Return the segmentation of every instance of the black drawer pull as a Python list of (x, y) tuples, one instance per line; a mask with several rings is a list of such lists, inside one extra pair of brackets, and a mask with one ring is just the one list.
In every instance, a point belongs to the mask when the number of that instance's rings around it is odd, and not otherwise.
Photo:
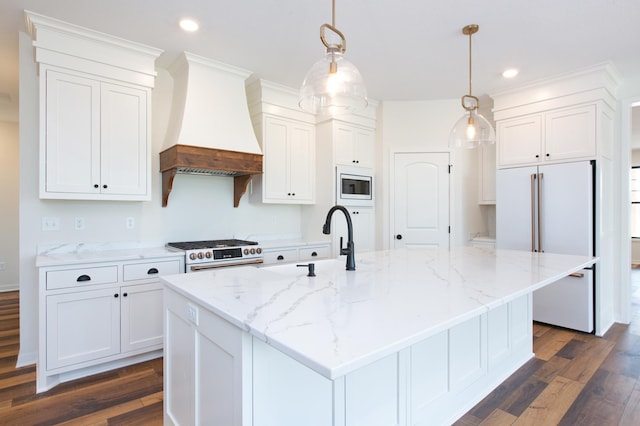
[(159, 272), (157, 268), (150, 268), (147, 273), (147, 274), (151, 275), (152, 274), (157, 274)]
[(92, 280), (90, 279), (92, 278), (88, 275), (84, 274), (80, 276), (79, 276), (76, 281), (79, 282), (83, 282)]
[(278, 255), (277, 258), (277, 260), (284, 260), (284, 256), (282, 255)]
[(317, 251), (316, 253), (315, 251), (311, 253), (311, 256), (314, 257), (318, 256)]

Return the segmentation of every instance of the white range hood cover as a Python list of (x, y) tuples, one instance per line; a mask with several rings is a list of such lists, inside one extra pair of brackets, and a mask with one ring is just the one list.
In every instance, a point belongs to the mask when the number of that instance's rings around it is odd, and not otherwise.
[(248, 71), (183, 51), (180, 56), (168, 69), (174, 80), (174, 87), (171, 113), (165, 146), (166, 148), (176, 145), (185, 145), (234, 151), (261, 154), (261, 150), (254, 132), (248, 109), (245, 87), (245, 81), (252, 73)]

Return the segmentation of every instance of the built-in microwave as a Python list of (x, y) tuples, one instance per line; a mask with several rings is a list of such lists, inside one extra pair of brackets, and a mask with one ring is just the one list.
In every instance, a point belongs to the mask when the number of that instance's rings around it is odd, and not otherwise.
[(337, 204), (353, 206), (374, 206), (374, 189), (373, 170), (365, 168), (350, 167), (344, 166), (336, 166), (336, 196)]

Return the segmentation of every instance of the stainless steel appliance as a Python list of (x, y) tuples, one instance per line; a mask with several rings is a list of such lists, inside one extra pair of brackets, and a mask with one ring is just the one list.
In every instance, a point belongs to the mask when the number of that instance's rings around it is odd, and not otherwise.
[(340, 205), (357, 206), (374, 206), (373, 170), (365, 168), (350, 167), (342, 166), (336, 166), (336, 204)]
[[(511, 249), (566, 254), (595, 256), (594, 224), (596, 219), (594, 205), (595, 177), (595, 161), (580, 162), (498, 170), (496, 177), (496, 233), (498, 249)], [(533, 297), (533, 320), (586, 332), (594, 332), (595, 282), (594, 269), (585, 269), (534, 292)]]
[(193, 241), (189, 242), (173, 242), (167, 243), (167, 246), (174, 249), (185, 251), (185, 272), (190, 273), (215, 268), (233, 266), (256, 264), (263, 264), (263, 253), (262, 249), (257, 242), (234, 239), (228, 239), (224, 240)]

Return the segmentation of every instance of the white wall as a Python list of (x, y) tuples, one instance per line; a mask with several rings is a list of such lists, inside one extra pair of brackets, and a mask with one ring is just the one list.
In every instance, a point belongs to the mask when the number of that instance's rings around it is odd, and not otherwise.
[[(458, 99), (452, 100), (420, 101), (384, 101), (379, 109), (382, 118), (378, 122), (379, 127), (378, 131), (382, 136), (381, 162), (382, 168), (383, 199), (381, 205), (386, 207), (382, 213), (382, 247), (386, 248), (390, 246), (391, 229), (389, 204), (390, 186), (389, 165), (392, 160), (391, 153), (398, 150), (407, 149), (429, 152), (449, 152), (448, 139), (450, 130), (464, 112)], [(451, 246), (468, 245), (468, 233), (486, 232), (486, 226), (478, 203), (478, 167), (478, 150), (452, 150), (450, 160), (453, 165), (450, 188)]]
[[(162, 245), (167, 242), (238, 237), (245, 238), (252, 235), (291, 235), (300, 233), (300, 210), (299, 206), (269, 205), (249, 202), (248, 194), (242, 197), (239, 208), (233, 208), (233, 179), (228, 177), (177, 175), (166, 208), (161, 208), (161, 175), (159, 171), (159, 153), (163, 146), (171, 102), (173, 81), (168, 72), (159, 69), (153, 96), (152, 165), (152, 201), (142, 202), (40, 200), (38, 189), (38, 83), (31, 42), (27, 34), (20, 34), (20, 266), (21, 338), (19, 363), (24, 364), (35, 362), (37, 347), (37, 273), (35, 262), (37, 245), (45, 243), (113, 242), (157, 242)], [(42, 232), (42, 219), (45, 215), (60, 218), (60, 231)], [(79, 232), (74, 229), (74, 217), (84, 217), (85, 229)], [(126, 217), (134, 217), (135, 229), (126, 229), (125, 222)]]
[(18, 230), (19, 216), (19, 203), (18, 171), (19, 149), (18, 124), (16, 122), (0, 121), (0, 200), (0, 249), (0, 291), (17, 290), (19, 279), (18, 254), (19, 234)]

